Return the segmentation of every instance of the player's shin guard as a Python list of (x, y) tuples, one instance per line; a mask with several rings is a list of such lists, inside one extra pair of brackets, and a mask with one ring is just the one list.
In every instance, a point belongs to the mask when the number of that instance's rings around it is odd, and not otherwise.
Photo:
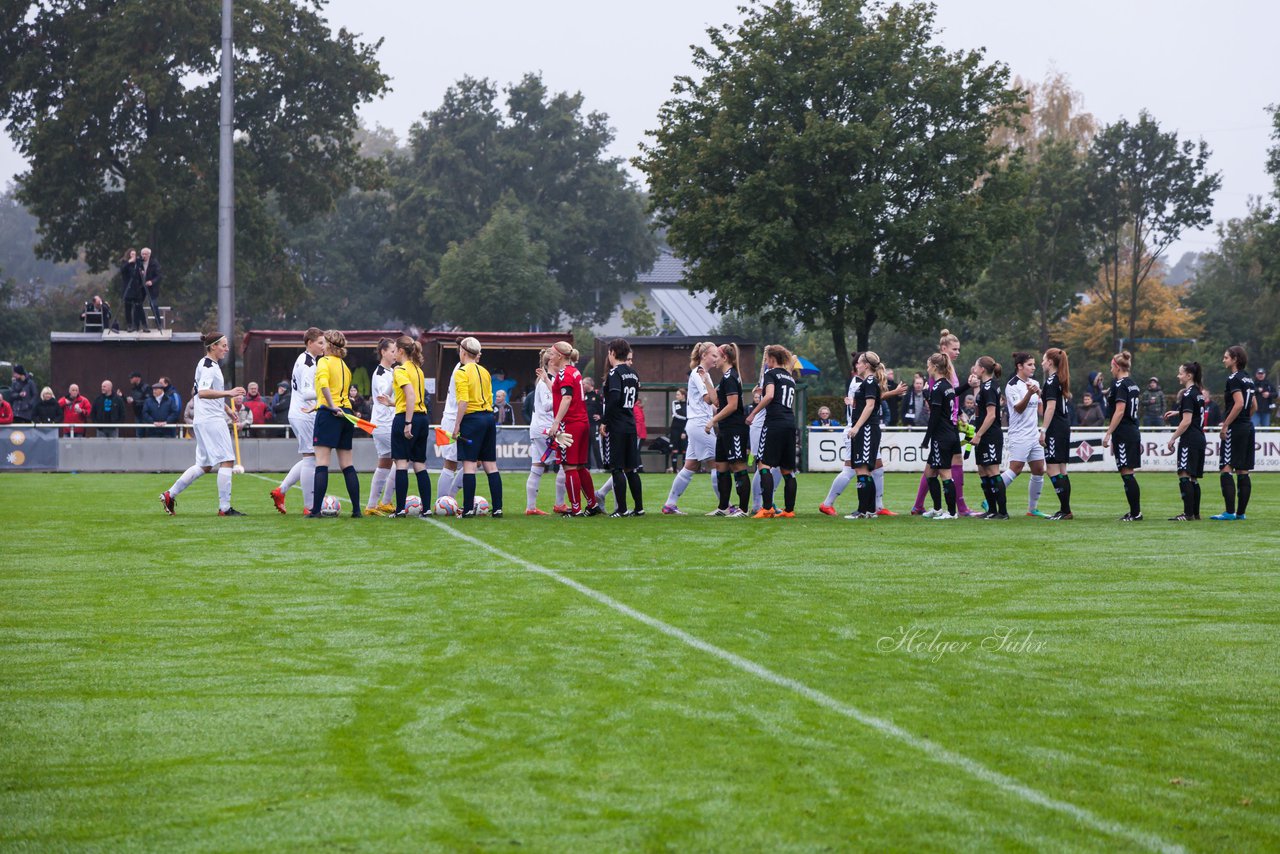
[(1008, 515), (1007, 500), (1007, 487), (1002, 475), (993, 478), (993, 490), (996, 497), (996, 506), (997, 512), (1003, 515)]
[(927, 488), (932, 504), (934, 510), (940, 510), (942, 506), (942, 489), (939, 477), (936, 475), (927, 479)]
[(388, 479), (392, 477), (394, 469), (376, 468), (373, 474), (370, 493), (366, 505), (367, 508), (371, 508), (378, 504), (380, 499), (383, 494), (385, 485)]
[[(764, 502), (764, 490), (762, 484), (762, 480), (761, 471), (757, 470), (752, 477), (752, 507), (768, 507), (771, 505)], [(769, 493), (772, 495), (772, 488)]]
[(301, 458), (290, 469), (278, 487), (282, 493), (286, 493), (293, 485), (299, 482), (303, 468), (304, 463), (307, 458)]
[(1230, 472), (1222, 472), (1220, 476), (1221, 489), (1224, 500), (1226, 513), (1234, 515), (1236, 511), (1236, 483)]
[(745, 514), (750, 506), (751, 491), (750, 476), (747, 471), (744, 469), (734, 473), (733, 477), (735, 482), (739, 501), (739, 507)]
[(188, 487), (197, 479), (205, 473), (202, 467), (197, 465), (193, 465), (186, 470), (182, 474), (168, 490), (171, 496), (176, 497)]
[(315, 485), (315, 474), (317, 465), (315, 456), (306, 456), (303, 461), (303, 468), (300, 477), (300, 483), (305, 507), (312, 507), (314, 503)]
[(319, 515), (324, 498), (327, 492), (329, 470), (327, 466), (316, 465), (313, 482), (313, 503), (311, 509), (311, 515)]
[(1125, 494), (1129, 504), (1131, 515), (1136, 516), (1141, 514), (1140, 488), (1133, 474), (1122, 475)]
[(1179, 489), (1183, 505), (1183, 514), (1188, 518), (1193, 518), (1195, 514), (1193, 507), (1193, 488), (1191, 479), (1188, 477), (1179, 477)]
[[(503, 508), (503, 493), (501, 475), (498, 471), (488, 473), (487, 477), (490, 494), (491, 512), (496, 511), (501, 511)], [(421, 483), (421, 478), (425, 475), (425, 471), (419, 476)], [(429, 493), (430, 486), (428, 481), (427, 489)]]
[(444, 496), (452, 496), (456, 491), (455, 486), (455, 482), (458, 472), (443, 467), (438, 480), (439, 495)]
[(544, 469), (537, 466), (531, 466), (530, 473), (526, 482), (526, 509), (534, 509), (536, 505), (540, 482)]
[[(408, 490), (408, 470), (396, 468), (395, 472), (395, 509), (397, 513), (405, 511)], [(424, 498), (422, 507), (426, 508), (430, 506)]]
[(360, 516), (360, 484), (357, 472), (354, 466), (347, 466), (342, 471), (345, 481), (349, 497), (352, 503), (352, 515)]
[(564, 469), (567, 505), (571, 513), (575, 514), (581, 511), (581, 483), (579, 477), (580, 469)]
[(578, 470), (579, 480), (583, 496), (585, 497), (587, 506), (590, 507), (596, 504), (594, 483), (589, 469), (585, 468)]
[(1192, 480), (1193, 503), (1192, 505), (1195, 518), (1199, 518), (1201, 510), (1201, 498), (1202, 494), (1199, 480)]
[(232, 469), (224, 466), (218, 468), (217, 482), (219, 501), (219, 509), (224, 511), (230, 509), (231, 505), (232, 477)]
[(1251, 478), (1249, 473), (1238, 473), (1237, 478), (1238, 497), (1237, 506), (1237, 516), (1246, 516), (1246, 510), (1251, 494)]
[(874, 504), (874, 482), (869, 475), (864, 475), (858, 474), (857, 479), (858, 507), (858, 513), (873, 513), (875, 509)]
[(784, 508), (786, 512), (794, 512), (796, 502), (798, 485), (794, 473), (783, 475), (784, 493)]
[(871, 475), (875, 486), (875, 510), (883, 509), (884, 505), (883, 501), (884, 487), (884, 471), (882, 468), (872, 469)]
[(562, 466), (556, 474), (555, 481), (555, 506), (562, 506), (565, 504), (567, 492), (567, 470)]
[(463, 509), (463, 513), (469, 513), (474, 511), (474, 507), (476, 487), (476, 475), (473, 473), (464, 473), (462, 476), (462, 489), (464, 498)]
[(677, 473), (674, 479), (665, 504), (672, 506), (676, 506), (680, 497), (683, 493), (693, 478), (693, 473), (690, 469), (681, 468)]
[(718, 472), (712, 473), (717, 486), (718, 506), (719, 510), (728, 510), (731, 493), (732, 476), (728, 471)]
[(947, 512), (954, 516), (957, 512), (957, 496), (956, 485), (953, 480), (947, 479), (942, 482), (942, 488), (945, 498)]
[(753, 486), (757, 487), (760, 500), (760, 506), (765, 509), (775, 509), (774, 504), (774, 488), (773, 479), (770, 472), (766, 471), (758, 471), (753, 479)]
[(626, 478), (630, 491), (634, 510), (638, 512), (643, 510), (642, 483), (639, 473), (635, 471), (626, 472)]
[(1064, 473), (1059, 475), (1052, 475), (1050, 478), (1052, 486), (1060, 502), (1060, 511), (1064, 513), (1070, 513), (1070, 483), (1068, 475)]
[(844, 490), (848, 484), (854, 477), (854, 470), (850, 467), (844, 466), (833, 481), (825, 500), (823, 503), (827, 506), (833, 507), (836, 500)]
[(1028, 497), (1028, 511), (1037, 509), (1039, 500), (1043, 491), (1044, 481), (1044, 476), (1032, 474), (1030, 478)]
[(428, 471), (424, 468), (423, 470), (416, 472), (416, 479), (419, 490), (419, 494), (421, 502), (422, 511), (425, 515), (429, 515), (433, 506), (432, 497), (432, 489), (430, 477)]
[(624, 513), (627, 509), (627, 492), (626, 473), (620, 468), (613, 470), (611, 474), (611, 481), (615, 498), (616, 510)]

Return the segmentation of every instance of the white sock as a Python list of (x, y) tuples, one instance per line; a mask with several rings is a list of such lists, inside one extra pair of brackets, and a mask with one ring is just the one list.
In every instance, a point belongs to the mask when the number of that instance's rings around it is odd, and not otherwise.
[[(451, 476), (449, 494), (451, 497), (456, 499), (458, 494), (461, 490), (463, 485), (463, 480), (464, 470), (461, 468), (454, 470)], [(480, 470), (478, 470), (476, 475), (480, 475)]]
[(232, 468), (223, 466), (218, 468), (217, 477), (217, 482), (219, 501), (219, 509), (224, 511), (231, 508)]
[(597, 489), (595, 494), (597, 503), (603, 506), (605, 497), (613, 491), (614, 485), (611, 472), (608, 472), (609, 476), (604, 479), (604, 483)]
[(299, 482), (306, 460), (311, 458), (304, 457), (294, 464), (280, 484), (279, 489), (283, 494)]
[(366, 508), (372, 508), (378, 504), (383, 490), (393, 469), (375, 468), (373, 475), (372, 483), (367, 501)]
[(1007, 468), (1001, 475), (1001, 477), (1006, 487), (1006, 488), (1017, 478), (1019, 473)]
[(876, 510), (884, 509), (883, 495), (884, 491), (884, 469), (873, 469), (872, 476), (875, 484), (876, 496)]
[(300, 483), (303, 494), (304, 504), (304, 508), (309, 508), (313, 507), (315, 470), (317, 465), (315, 456), (306, 456), (303, 460), (303, 467), (300, 477)]
[(172, 497), (176, 497), (188, 487), (197, 479), (205, 473), (202, 467), (195, 465), (191, 465), (168, 490)]
[(833, 481), (826, 498), (823, 503), (826, 506), (833, 507), (836, 500), (844, 490), (850, 481), (854, 479), (855, 475), (854, 469), (848, 466), (844, 466)]
[(394, 469), (387, 469), (387, 474), (384, 481), (382, 492), (379, 503), (384, 504), (394, 504), (394, 486), (395, 480)]
[(565, 506), (567, 489), (566, 482), (566, 471), (562, 466), (556, 475), (555, 484), (555, 506)]
[(532, 465), (526, 483), (527, 510), (535, 509), (540, 485), (540, 481), (546, 470), (540, 466)]
[[(718, 476), (718, 472), (713, 469), (713, 470), (709, 472), (713, 494), (718, 507), (720, 497), (720, 486)], [(734, 500), (731, 495), (730, 502)]]
[(757, 510), (762, 506), (761, 472), (758, 469), (752, 477), (752, 511)]
[(693, 472), (686, 468), (681, 468), (675, 477), (673, 483), (666, 501), (666, 505), (675, 507), (679, 499), (693, 478)]
[(456, 470), (451, 471), (447, 468), (442, 468), (437, 484), (437, 491), (439, 496), (443, 497), (452, 495), (452, 486), (457, 474)]
[(1037, 509), (1038, 504), (1043, 488), (1044, 476), (1032, 474), (1030, 478), (1028, 506), (1029, 511)]

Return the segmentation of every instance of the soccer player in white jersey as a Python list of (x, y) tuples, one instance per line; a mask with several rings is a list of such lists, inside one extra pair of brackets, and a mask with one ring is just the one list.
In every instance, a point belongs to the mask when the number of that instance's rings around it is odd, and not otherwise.
[[(455, 498), (462, 485), (461, 478), (457, 477), (457, 441), (436, 448), (442, 459), (442, 469), (437, 485), (437, 496)], [(457, 362), (449, 374), (450, 379), (440, 423), (445, 430), (451, 430), (456, 420), (457, 410), (457, 400), (455, 378), (461, 369), (461, 362)]]
[(696, 343), (691, 353), (690, 372), (687, 388), (687, 419), (685, 431), (688, 438), (688, 444), (684, 466), (676, 476), (667, 499), (662, 508), (662, 513), (669, 515), (685, 515), (678, 507), (678, 500), (702, 466), (710, 473), (713, 490), (718, 502), (719, 494), (717, 478), (711, 466), (715, 458), (716, 437), (704, 429), (715, 414), (717, 396), (709, 372), (720, 364), (720, 351), (712, 341)]
[(304, 516), (312, 505), (314, 480), (316, 464), (313, 441), (314, 433), (316, 395), (314, 385), (316, 360), (324, 354), (323, 331), (312, 326), (304, 332), (304, 351), (295, 361), (291, 378), (292, 390), (287, 420), (297, 439), (300, 459), (290, 470), (277, 488), (272, 490), (271, 495), (277, 510), (282, 514), (286, 513), (286, 498), (288, 490), (295, 484), (300, 483), (304, 502)]
[(219, 361), (227, 356), (230, 348), (225, 336), (216, 332), (205, 334), (202, 338), (207, 354), (197, 363), (194, 384), (193, 430), (196, 442), (196, 460), (160, 498), (166, 514), (176, 515), (176, 497), (201, 476), (218, 468), (219, 516), (245, 516), (231, 506), (232, 477), (235, 455), (226, 418), (226, 400), (245, 394), (243, 386), (227, 390)]
[[(537, 380), (533, 396), (533, 411), (528, 414), (530, 425), (529, 429), (531, 466), (526, 485), (527, 504), (525, 514), (532, 516), (545, 516), (546, 512), (537, 508), (537, 500), (541, 479), (550, 469), (553, 464), (553, 457), (544, 458), (550, 439), (546, 432), (553, 422), (553, 395), (549, 368), (550, 348), (540, 351), (540, 365), (536, 372)], [(556, 477), (556, 506), (564, 504), (565, 476), (563, 466)]]
[(376, 426), (372, 436), (378, 460), (373, 476), (371, 489), (364, 512), (366, 516), (378, 515), (385, 516), (395, 512), (395, 505), (390, 502), (395, 483), (392, 475), (391, 424), (395, 414), (395, 387), (393, 379), (398, 353), (396, 342), (392, 339), (383, 337), (378, 344), (379, 363), (371, 378), (371, 395), (372, 399), (371, 420)]
[(1040, 387), (1034, 379), (1036, 365), (1034, 356), (1025, 352), (1013, 353), (1014, 374), (1005, 387), (1005, 402), (1008, 418), (1008, 426), (1005, 436), (1008, 466), (1001, 476), (1005, 489), (1016, 479), (1027, 465), (1031, 470), (1027, 516), (1048, 517), (1038, 509), (1038, 502), (1042, 492), (1045, 469), (1045, 451), (1039, 440)]

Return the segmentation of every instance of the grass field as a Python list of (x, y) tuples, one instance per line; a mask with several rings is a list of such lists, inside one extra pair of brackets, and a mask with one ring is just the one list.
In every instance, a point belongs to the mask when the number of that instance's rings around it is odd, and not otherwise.
[[(1181, 509), (1173, 475), (1141, 475), (1147, 523), (1119, 525), (1124, 499), (1117, 475), (1075, 475), (1075, 522), (881, 519), (853, 523), (815, 513), (831, 477), (803, 474), (796, 520), (745, 521), (655, 515), (671, 478), (646, 475), (647, 519), (303, 520), (273, 512), (265, 480), (237, 476), (234, 502), (249, 518), (217, 519), (214, 478), (204, 478), (179, 498), (178, 517), (165, 517), (156, 498), (172, 475), (0, 475), (0, 847), (11, 849), (692, 851), (1280, 849), (1280, 562), (1277, 558), (1280, 476), (1256, 476), (1248, 522), (1177, 525), (1160, 521)], [(915, 477), (889, 476), (889, 506), (907, 509)], [(685, 496), (689, 511), (711, 509), (709, 484), (700, 477)], [(523, 476), (505, 479), (509, 511), (523, 507)], [(1205, 480), (1205, 509), (1221, 509), (1215, 477)], [(1011, 509), (1025, 502), (1025, 475), (1011, 490)], [(840, 500), (845, 513), (857, 502), (852, 487)]]

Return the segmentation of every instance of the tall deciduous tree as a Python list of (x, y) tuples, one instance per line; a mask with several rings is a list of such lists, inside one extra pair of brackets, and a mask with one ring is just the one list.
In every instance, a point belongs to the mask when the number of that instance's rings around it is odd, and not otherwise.
[[(1205, 142), (1179, 141), (1175, 132), (1164, 133), (1149, 113), (1142, 111), (1136, 124), (1121, 120), (1103, 129), (1094, 139), (1089, 154), (1090, 194), (1099, 216), (1103, 287), (1096, 292), (1111, 318), (1111, 334), (1117, 348), (1122, 334), (1131, 340), (1138, 332), (1142, 285), (1170, 245), (1186, 230), (1202, 227), (1210, 223), (1212, 197), (1221, 184), (1220, 174), (1206, 171), (1210, 152)], [(1122, 314), (1127, 318), (1126, 325), (1120, 322)]]
[(963, 307), (966, 290), (989, 261), (994, 238), (1010, 230), (1012, 211), (1002, 193), (998, 147), (990, 143), (996, 127), (1016, 120), (1018, 98), (1005, 65), (985, 63), (981, 51), (947, 52), (936, 44), (933, 7), (922, 3), (888, 4), (843, 0), (781, 2), (749, 6), (740, 25), (709, 30), (710, 48), (695, 48), (693, 60), (702, 78), (678, 77), (674, 97), (662, 107), (656, 141), (635, 163), (649, 176), (653, 209), (668, 228), (668, 241), (690, 261), (688, 285), (714, 293), (714, 308), (786, 315), (829, 330), (842, 372), (849, 370), (848, 332), (864, 350), (875, 322), (936, 326), (938, 317)]
[[(216, 241), (219, 115), (220, 4), (214, 0), (157, 3), (146, 0), (68, 0), (58, 3), (19, 0), (5, 4), (0, 21), (0, 114), (31, 169), (18, 178), (20, 200), (40, 219), (42, 238), (37, 250), (45, 257), (67, 261), (82, 253), (93, 270), (106, 269), (128, 246), (149, 245), (165, 263), (167, 293), (197, 306), (210, 304)], [(344, 29), (334, 35), (314, 4), (283, 0), (239, 0), (235, 5), (236, 127), (242, 133), (236, 152), (237, 269), (243, 315), (300, 297), (299, 281), (288, 265), (273, 206), (294, 222), (325, 210), (361, 175), (353, 137), (355, 107), (383, 92), (386, 80), (373, 56), (377, 46), (364, 44)]]
[[(1165, 284), (1162, 277), (1163, 267), (1155, 265), (1146, 256), (1137, 262), (1148, 271), (1141, 280), (1138, 301), (1132, 305), (1126, 302), (1121, 308), (1120, 320), (1132, 330), (1130, 337), (1161, 338), (1199, 338), (1203, 333), (1198, 312), (1182, 304), (1186, 289)], [(1096, 286), (1089, 291), (1089, 300), (1076, 307), (1058, 333), (1068, 348), (1102, 362), (1113, 351), (1111, 304), (1099, 299), (1099, 295), (1109, 286), (1106, 272), (1099, 269)], [(1121, 275), (1127, 274), (1129, 270), (1122, 268)], [(1129, 349), (1137, 349), (1131, 343)]]

